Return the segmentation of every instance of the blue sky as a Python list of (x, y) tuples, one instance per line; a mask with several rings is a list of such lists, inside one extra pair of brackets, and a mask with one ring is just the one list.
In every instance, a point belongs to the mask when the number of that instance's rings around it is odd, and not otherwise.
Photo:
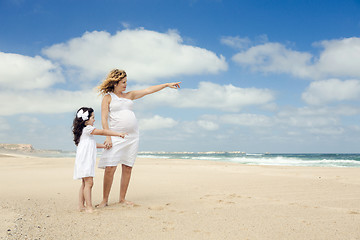
[[(83, 105), (95, 108), (96, 118), (95, 126), (100, 128), (100, 107), (101, 99), (94, 90), (111, 69), (118, 68), (127, 70), (129, 90), (172, 81), (183, 81), (179, 91), (168, 89), (136, 101), (135, 112), (138, 118), (141, 132), (140, 151), (228, 151), (296, 153), (301, 152), (359, 152), (360, 116), (359, 102), (360, 98), (360, 1), (223, 1), (219, 0), (147, 1), (91, 1), (46, 1), (0, 0), (0, 129), (0, 143), (29, 143), (40, 149), (75, 150), (71, 133), (71, 124), (76, 110)], [(96, 137), (100, 143), (104, 137)]]

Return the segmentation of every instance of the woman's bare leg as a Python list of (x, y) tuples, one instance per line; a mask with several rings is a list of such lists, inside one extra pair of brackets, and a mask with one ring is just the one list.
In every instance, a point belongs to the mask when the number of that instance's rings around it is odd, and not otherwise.
[(120, 194), (120, 198), (119, 202), (121, 203), (132, 204), (134, 204), (130, 202), (125, 200), (126, 195), (127, 191), (131, 176), (132, 169), (133, 168), (125, 165), (122, 165), (122, 174), (121, 179)]
[(84, 195), (83, 193), (86, 205), (85, 208), (86, 212), (92, 213), (93, 211), (92, 201), (91, 197), (91, 193), (93, 185), (93, 177), (85, 177), (87, 178), (83, 178), (83, 179), (85, 183), (84, 190), (83, 189)]
[(84, 190), (85, 184), (84, 179), (82, 179), (82, 183), (80, 187), (79, 194), (79, 211), (81, 211), (85, 210), (85, 206), (84, 203), (85, 205)]
[(112, 186), (114, 174), (116, 170), (117, 167), (115, 166), (109, 166), (107, 167), (106, 167), (104, 172), (103, 189), (103, 199), (101, 203), (96, 206), (99, 207), (104, 207), (108, 205), (108, 200), (110, 191)]

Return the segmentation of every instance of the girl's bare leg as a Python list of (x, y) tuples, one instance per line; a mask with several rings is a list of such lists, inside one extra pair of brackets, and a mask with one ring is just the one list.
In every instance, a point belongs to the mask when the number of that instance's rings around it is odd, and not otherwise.
[(117, 167), (115, 166), (109, 166), (105, 168), (103, 184), (103, 199), (101, 203), (96, 206), (99, 207), (104, 207), (108, 205), (108, 201), (109, 195), (113, 181), (114, 174), (116, 170)]
[(130, 204), (128, 205), (133, 205), (133, 203), (125, 200), (125, 198), (130, 180), (131, 177), (132, 167), (126, 166), (127, 165), (122, 165), (122, 174), (121, 179), (120, 194), (120, 198), (119, 202), (121, 203)]
[(80, 187), (79, 194), (79, 211), (81, 211), (85, 210), (85, 206), (84, 203), (85, 205), (84, 190), (85, 184), (84, 179), (82, 179), (82, 183)]
[(93, 211), (92, 201), (91, 196), (91, 192), (93, 185), (93, 177), (85, 177), (87, 178), (83, 178), (85, 183), (84, 190), (84, 195), (86, 206), (85, 208), (86, 212), (92, 213)]

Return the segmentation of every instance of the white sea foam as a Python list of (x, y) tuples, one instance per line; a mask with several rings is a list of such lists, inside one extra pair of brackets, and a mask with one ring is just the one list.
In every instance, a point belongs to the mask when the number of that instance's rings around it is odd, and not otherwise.
[(166, 156), (152, 155), (138, 155), (139, 157), (144, 158), (155, 158), (153, 159), (157, 158), (164, 159), (169, 159), (170, 157), (171, 156)]
[(155, 154), (141, 155), (141, 157), (162, 158), (174, 158), (187, 159), (202, 160), (215, 161), (234, 162), (242, 164), (255, 165), (266, 165), (289, 166), (312, 166), (335, 167), (360, 167), (360, 154), (261, 154), (259, 153), (253, 154), (225, 153), (215, 153), (211, 154), (207, 153), (206, 154), (200, 153), (184, 154), (186, 153), (167, 153), (159, 154)]
[(193, 157), (190, 159), (199, 160), (215, 160), (215, 161), (219, 160), (223, 160), (223, 158), (218, 157), (214, 157), (204, 156), (202, 157)]
[(257, 165), (267, 165), (290, 166), (318, 166), (341, 167), (345, 167), (349, 166), (354, 167), (360, 167), (360, 161), (352, 160), (344, 160), (336, 159), (338, 160), (321, 159), (315, 160), (311, 159), (302, 159), (298, 158), (288, 157), (276, 156), (278, 157), (264, 157), (260, 158), (242, 157), (235, 157), (228, 160), (232, 162), (236, 162), (244, 164)]

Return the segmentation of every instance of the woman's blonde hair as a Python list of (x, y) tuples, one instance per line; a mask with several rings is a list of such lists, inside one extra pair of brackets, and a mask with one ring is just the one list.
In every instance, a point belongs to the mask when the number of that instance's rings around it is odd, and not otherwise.
[(100, 93), (100, 94), (104, 95), (110, 92), (113, 92), (114, 90), (114, 86), (120, 81), (127, 76), (125, 71), (124, 70), (114, 69), (112, 70), (111, 70), (107, 77), (97, 88)]

